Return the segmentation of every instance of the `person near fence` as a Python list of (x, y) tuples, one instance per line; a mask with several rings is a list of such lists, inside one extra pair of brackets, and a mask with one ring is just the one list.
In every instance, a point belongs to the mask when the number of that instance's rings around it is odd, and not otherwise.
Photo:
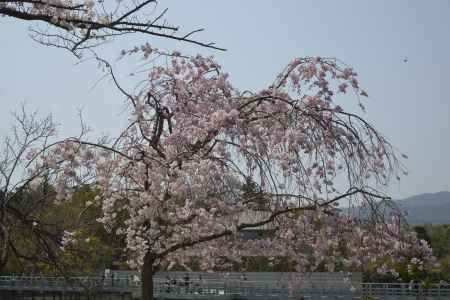
[(190, 293), (190, 278), (188, 274), (189, 273), (185, 273), (184, 278), (183, 276), (184, 281), (185, 291), (186, 294)]
[(171, 291), (171, 278), (167, 275), (165, 279), (166, 279), (165, 281), (166, 293), (168, 293), (168, 295)]
[(196, 289), (198, 294), (202, 294), (202, 290), (203, 284), (204, 282), (202, 277), (200, 273), (198, 276), (198, 279), (196, 285)]

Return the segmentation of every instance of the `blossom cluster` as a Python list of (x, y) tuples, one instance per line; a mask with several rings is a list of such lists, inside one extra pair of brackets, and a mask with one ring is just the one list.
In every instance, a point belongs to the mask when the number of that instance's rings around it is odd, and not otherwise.
[(101, 10), (97, 9), (98, 3), (92, 0), (85, 0), (80, 1), (76, 0), (42, 0), (40, 1), (31, 1), (27, 2), (11, 1), (2, 1), (0, 4), (0, 8), (7, 9), (32, 15), (41, 16), (47, 16), (52, 24), (65, 28), (67, 30), (74, 30), (79, 27), (80, 22), (87, 24), (91, 22), (108, 23), (108, 16), (103, 14)]

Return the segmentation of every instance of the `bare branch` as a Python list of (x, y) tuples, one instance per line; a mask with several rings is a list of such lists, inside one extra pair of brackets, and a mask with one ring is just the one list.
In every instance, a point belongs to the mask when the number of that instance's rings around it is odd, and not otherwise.
[(167, 8), (153, 18), (148, 17), (153, 11), (147, 11), (152, 6), (156, 6), (157, 0), (143, 0), (135, 2), (128, 1), (114, 6), (101, 4), (97, 4), (93, 1), (83, 1), (54, 3), (46, 0), (1, 0), (0, 5), (0, 15), (6, 16), (26, 21), (40, 21), (49, 26), (45, 31), (38, 28), (31, 29), (33, 34), (32, 38), (43, 45), (52, 46), (69, 50), (77, 57), (81, 57), (83, 49), (92, 49), (119, 35), (130, 34), (141, 34), (145, 36), (156, 37), (188, 43), (217, 50), (226, 50), (211, 43), (203, 42), (190, 37), (195, 34), (204, 30), (202, 29), (194, 30), (186, 34), (179, 34), (178, 26), (171, 26), (161, 22), (162, 17), (166, 14)]

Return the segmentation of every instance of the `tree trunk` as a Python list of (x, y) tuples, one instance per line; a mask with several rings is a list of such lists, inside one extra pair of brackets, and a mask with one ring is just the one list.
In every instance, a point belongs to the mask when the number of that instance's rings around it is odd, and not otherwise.
[(0, 224), (0, 273), (2, 272), (4, 267), (5, 267), (8, 260), (9, 244), (9, 237), (8, 230), (1, 222)]
[(149, 254), (147, 254), (144, 259), (144, 264), (142, 268), (141, 280), (142, 288), (142, 300), (153, 300), (153, 260)]

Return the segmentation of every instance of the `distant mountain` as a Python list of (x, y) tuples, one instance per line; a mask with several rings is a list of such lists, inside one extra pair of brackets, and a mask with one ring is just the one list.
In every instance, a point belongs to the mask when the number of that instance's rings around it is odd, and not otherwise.
[(401, 200), (397, 200), (397, 202), (401, 208), (405, 209), (408, 213), (407, 219), (412, 224), (450, 224), (450, 192), (446, 191), (441, 192), (420, 194)]

